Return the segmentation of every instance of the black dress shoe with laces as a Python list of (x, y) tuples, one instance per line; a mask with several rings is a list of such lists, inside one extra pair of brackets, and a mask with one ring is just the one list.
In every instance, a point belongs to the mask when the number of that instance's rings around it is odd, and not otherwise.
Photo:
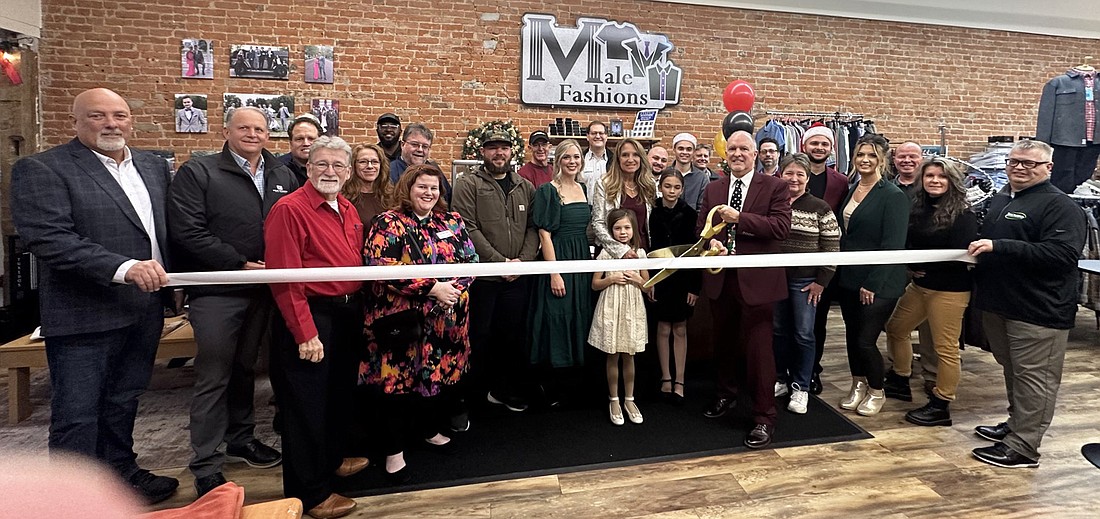
[(1038, 461), (1030, 459), (1015, 451), (1004, 443), (998, 442), (992, 446), (973, 449), (972, 453), (976, 459), (991, 465), (1006, 468), (1034, 468), (1039, 466)]
[(158, 476), (144, 469), (140, 469), (128, 478), (129, 484), (142, 496), (147, 504), (155, 504), (165, 500), (172, 496), (175, 492), (179, 485), (178, 479), (164, 476)]
[(735, 402), (734, 400), (727, 398), (717, 398), (704, 412), (704, 416), (708, 418), (718, 418), (724, 416), (733, 406)]
[(812, 375), (809, 387), (809, 392), (814, 395), (819, 395), (822, 393), (823, 389), (819, 374), (814, 374)]
[(226, 447), (226, 460), (233, 462), (243, 461), (251, 467), (264, 469), (275, 467), (281, 463), (282, 459), (280, 452), (264, 444), (255, 438), (242, 446), (232, 447)]
[(980, 437), (989, 441), (998, 442), (1003, 441), (1004, 439), (1010, 431), (1006, 422), (1002, 422), (993, 426), (984, 425), (975, 427), (974, 432)]
[(774, 426), (763, 424), (756, 424), (754, 428), (749, 432), (744, 441), (745, 446), (751, 449), (760, 449), (766, 447), (771, 443), (774, 430)]
[(210, 475), (195, 479), (195, 487), (198, 498), (203, 496), (212, 490), (228, 482), (220, 471)]

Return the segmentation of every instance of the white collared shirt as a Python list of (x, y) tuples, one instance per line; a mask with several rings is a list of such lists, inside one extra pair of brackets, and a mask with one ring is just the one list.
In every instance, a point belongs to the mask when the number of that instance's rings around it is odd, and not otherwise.
[[(755, 174), (751, 168), (744, 176), (740, 177), (741, 182), (743, 183), (741, 193), (742, 191), (742, 207), (739, 211), (744, 208), (746, 201), (747, 203), (748, 197), (749, 187)], [(738, 178), (731, 175), (730, 178), (730, 182), (725, 203), (728, 204), (732, 197), (735, 185)]]
[(605, 147), (603, 155), (599, 157), (595, 156), (591, 150), (586, 151), (584, 158), (584, 167), (581, 173), (582, 180), (585, 184), (589, 203), (591, 204), (595, 183), (599, 181), (607, 172), (608, 153)]
[[(120, 185), (138, 216), (151, 242), (151, 258), (163, 265), (163, 258), (160, 251), (156, 233), (153, 211), (148, 191), (134, 164), (130, 150), (126, 146), (124, 159), (120, 164), (111, 158), (92, 150), (93, 154), (97, 157), (111, 175)], [(123, 263), (117, 270), (112, 280), (117, 283), (125, 283), (125, 275), (132, 266), (140, 261), (136, 259), (130, 259)]]

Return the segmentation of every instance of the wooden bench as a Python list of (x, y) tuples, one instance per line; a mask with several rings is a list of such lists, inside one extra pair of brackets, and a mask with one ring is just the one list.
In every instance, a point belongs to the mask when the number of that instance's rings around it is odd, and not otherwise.
[[(9, 424), (14, 425), (27, 418), (33, 411), (30, 401), (30, 369), (47, 367), (44, 339), (31, 341), (30, 334), (0, 346), (0, 369), (8, 369), (8, 379)], [(159, 345), (156, 359), (168, 359), (195, 356), (196, 348), (192, 329), (189, 322), (183, 316), (165, 320), (165, 330)]]

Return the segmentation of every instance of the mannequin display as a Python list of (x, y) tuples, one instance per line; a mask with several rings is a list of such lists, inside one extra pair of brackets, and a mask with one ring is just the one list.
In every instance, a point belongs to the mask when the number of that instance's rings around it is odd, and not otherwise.
[(1039, 105), (1036, 139), (1050, 144), (1054, 149), (1051, 182), (1066, 193), (1072, 193), (1074, 188), (1092, 177), (1100, 157), (1100, 127), (1097, 123), (1097, 114), (1100, 110), (1100, 82), (1095, 69), (1086, 63), (1072, 68), (1065, 73), (1048, 81), (1043, 89)]

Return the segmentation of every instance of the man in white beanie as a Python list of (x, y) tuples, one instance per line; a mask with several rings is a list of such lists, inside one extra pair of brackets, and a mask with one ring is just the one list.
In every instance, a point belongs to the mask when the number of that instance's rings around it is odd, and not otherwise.
[[(806, 189), (811, 195), (826, 201), (834, 212), (838, 211), (849, 190), (847, 177), (825, 163), (833, 152), (835, 137), (831, 129), (822, 125), (814, 125), (805, 132), (802, 139), (802, 150), (809, 157), (811, 169)], [(817, 307), (814, 329), (816, 350), (814, 367), (810, 387), (811, 394), (820, 394), (822, 390), (820, 375), (822, 370), (821, 361), (823, 354), (829, 308), (835, 292), (832, 282), (823, 293)]]
[(684, 177), (683, 193), (682, 198), (688, 205), (697, 210), (702, 201), (704, 191), (710, 180), (709, 172), (698, 168), (693, 162), (695, 149), (698, 143), (696, 138), (691, 133), (679, 133), (673, 139), (673, 145), (675, 156), (675, 162), (672, 167), (676, 168)]

